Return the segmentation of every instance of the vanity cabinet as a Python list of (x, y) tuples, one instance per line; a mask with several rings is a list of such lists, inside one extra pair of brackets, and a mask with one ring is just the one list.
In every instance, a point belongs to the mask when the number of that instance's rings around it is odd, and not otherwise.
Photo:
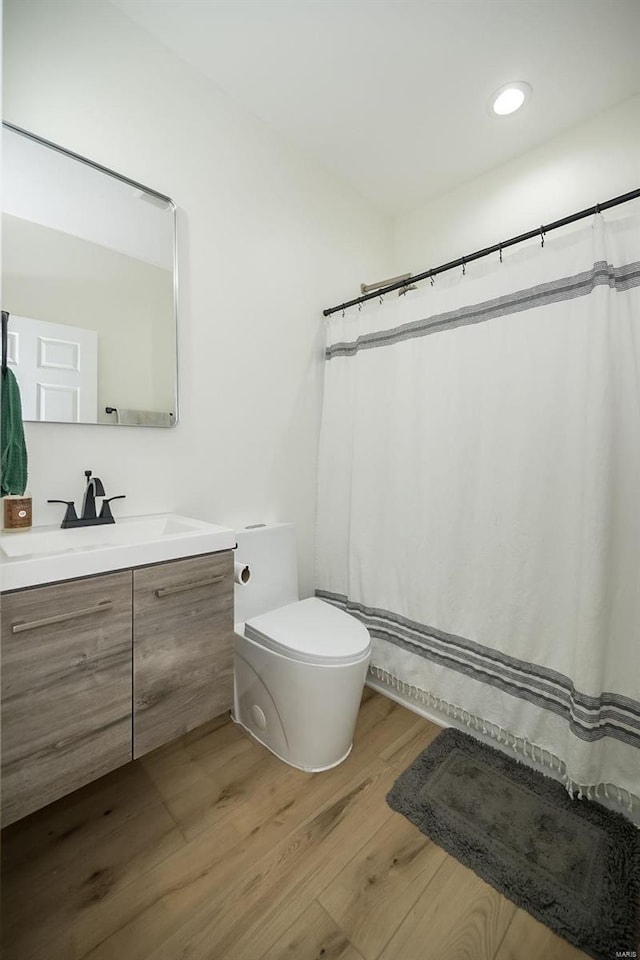
[(133, 570), (134, 622), (133, 667), (134, 689), (134, 719), (133, 728), (134, 758), (139, 757), (231, 708), (233, 692), (233, 562), (231, 552), (225, 552)]
[(2, 606), (2, 819), (5, 824), (19, 818), (131, 760), (131, 574), (127, 572), (94, 577), (3, 595)]
[(228, 710), (232, 706), (233, 554), (227, 551), (3, 593), (1, 610), (2, 652), (2, 825), (7, 825), (129, 761), (148, 752)]

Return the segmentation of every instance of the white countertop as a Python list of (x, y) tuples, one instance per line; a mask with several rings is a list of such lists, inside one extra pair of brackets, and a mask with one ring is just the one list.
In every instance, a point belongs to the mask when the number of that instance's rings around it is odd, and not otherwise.
[(65, 529), (55, 526), (34, 527), (27, 530), (0, 533), (0, 592), (80, 577), (230, 549), (236, 546), (235, 530), (175, 514), (158, 514), (118, 519), (115, 523)]

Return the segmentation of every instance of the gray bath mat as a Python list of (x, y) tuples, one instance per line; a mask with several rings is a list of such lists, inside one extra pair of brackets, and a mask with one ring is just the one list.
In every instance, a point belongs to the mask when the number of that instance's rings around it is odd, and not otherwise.
[(640, 832), (625, 817), (589, 800), (572, 800), (561, 784), (456, 730), (448, 728), (399, 777), (386, 798), (392, 809), (404, 815), (434, 842), (531, 915), (596, 960), (611, 960), (618, 956), (639, 956)]

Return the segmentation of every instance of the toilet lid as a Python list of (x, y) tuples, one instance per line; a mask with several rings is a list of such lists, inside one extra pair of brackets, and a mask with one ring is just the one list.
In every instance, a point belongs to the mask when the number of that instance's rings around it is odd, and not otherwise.
[(367, 629), (354, 617), (317, 598), (309, 598), (279, 608), (249, 620), (245, 625), (245, 636), (268, 648), (302, 662), (332, 664), (346, 664), (361, 660), (370, 650), (370, 637)]

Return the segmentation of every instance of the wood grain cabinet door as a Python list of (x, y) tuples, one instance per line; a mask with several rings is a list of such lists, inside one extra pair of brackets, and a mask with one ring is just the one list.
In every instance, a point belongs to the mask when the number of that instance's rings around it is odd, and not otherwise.
[(232, 707), (233, 685), (232, 652), (233, 634), (233, 554), (228, 551), (134, 570), (134, 758), (139, 757), (219, 715)]
[(2, 607), (2, 824), (6, 825), (97, 778), (132, 759), (131, 702), (132, 643), (131, 628), (131, 571), (3, 594)]

